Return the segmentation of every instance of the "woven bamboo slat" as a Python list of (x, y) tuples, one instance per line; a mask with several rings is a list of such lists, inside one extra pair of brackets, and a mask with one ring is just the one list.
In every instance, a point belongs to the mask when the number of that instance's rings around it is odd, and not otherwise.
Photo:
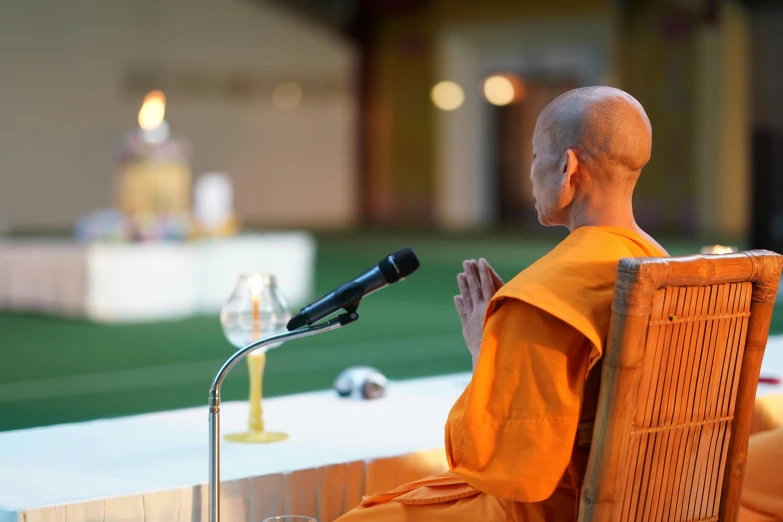
[(783, 257), (769, 251), (749, 251), (735, 254), (656, 259), (624, 259), (619, 263), (611, 323), (602, 366), (601, 387), (589, 463), (580, 501), (579, 522), (736, 521), (738, 511), (753, 404), (772, 312), (783, 265)]

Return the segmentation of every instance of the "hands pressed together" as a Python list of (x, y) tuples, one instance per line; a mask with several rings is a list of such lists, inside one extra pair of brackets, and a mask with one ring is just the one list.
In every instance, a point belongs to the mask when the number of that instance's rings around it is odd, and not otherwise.
[(484, 318), (488, 305), (492, 297), (504, 284), (501, 278), (490, 266), (485, 259), (478, 260), (467, 260), (463, 262), (463, 271), (456, 276), (460, 294), (454, 297), (454, 302), (462, 324), (462, 332), (468, 348), (473, 358), (474, 367), (478, 357), (481, 342)]

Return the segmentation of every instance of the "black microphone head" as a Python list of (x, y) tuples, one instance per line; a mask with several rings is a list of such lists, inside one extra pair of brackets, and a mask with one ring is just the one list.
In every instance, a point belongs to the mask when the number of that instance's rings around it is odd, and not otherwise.
[(392, 283), (404, 278), (414, 272), (420, 265), (419, 261), (412, 249), (406, 248), (393, 253), (380, 261), (377, 265), (388, 283)]
[(419, 268), (420, 262), (411, 248), (406, 248), (391, 254), (394, 263), (399, 270), (401, 278), (406, 277)]

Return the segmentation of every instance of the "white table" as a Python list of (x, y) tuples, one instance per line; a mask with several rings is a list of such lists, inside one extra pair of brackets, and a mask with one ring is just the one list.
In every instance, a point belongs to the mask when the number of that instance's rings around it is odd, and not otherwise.
[[(776, 377), (783, 378), (783, 335), (776, 335), (769, 337), (762, 363), (761, 376), (770, 375)], [(783, 394), (783, 385), (776, 385), (759, 383), (757, 391), (757, 397), (763, 397)]]
[[(261, 522), (265, 517), (288, 513), (307, 514), (328, 522), (359, 503), (363, 494), (389, 489), (404, 482), (446, 469), (443, 447), (444, 424), (450, 408), (467, 383), (470, 375), (463, 374), (391, 383), (386, 398), (375, 401), (340, 399), (331, 390), (267, 399), (263, 404), (267, 429), (290, 433), (289, 441), (265, 445), (221, 443), (222, 506), (225, 520)], [(208, 520), (208, 411), (205, 407), (83, 423), (0, 433), (0, 522), (188, 522)], [(245, 429), (248, 403), (229, 402), (221, 407), (222, 434)]]
[[(443, 451), (444, 423), (451, 406), (468, 382), (469, 373), (390, 383), (388, 397), (377, 401), (340, 400), (331, 390), (269, 399), (263, 403), (267, 429), (285, 431), (292, 436), (287, 442), (265, 445), (222, 444), (222, 507), (225, 521), (259, 521), (276, 514), (306, 514), (328, 522), (358, 504), (362, 495), (387, 490), (405, 482), (447, 469)], [(208, 464), (207, 411), (204, 407), (100, 421), (0, 433), (0, 522), (191, 522), (208, 520), (207, 468)], [(247, 402), (223, 403), (221, 417), (222, 434), (244, 430), (247, 417)], [(783, 376), (783, 335), (770, 338), (761, 373)], [(783, 386), (759, 385), (758, 397), (783, 396)]]
[(187, 317), (199, 313), (216, 313), (233, 290), (237, 274), (252, 272), (276, 274), (281, 289), (291, 305), (304, 305), (314, 296), (315, 239), (303, 231), (252, 235), (178, 243), (174, 242), (158, 242), (131, 244), (107, 243), (82, 244), (63, 240), (0, 240), (0, 309), (41, 312), (49, 314), (82, 317), (98, 322), (140, 322)]

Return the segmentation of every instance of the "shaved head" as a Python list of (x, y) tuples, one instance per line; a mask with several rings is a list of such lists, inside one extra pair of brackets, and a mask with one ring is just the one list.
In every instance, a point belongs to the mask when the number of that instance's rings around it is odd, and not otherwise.
[(586, 224), (609, 224), (634, 229), (638, 228), (633, 217), (632, 204), (633, 191), (641, 171), (651, 158), (652, 138), (651, 124), (641, 104), (630, 95), (618, 89), (609, 87), (586, 87), (570, 91), (553, 100), (539, 115), (533, 136), (533, 159), (530, 176), (540, 223), (547, 225), (566, 225), (572, 230)]
[(641, 104), (630, 95), (619, 89), (608, 87), (586, 87), (570, 91), (553, 100), (540, 114), (536, 127), (542, 146), (549, 147), (552, 154), (561, 155), (568, 149), (574, 150), (583, 164), (597, 182), (624, 183), (635, 182), (641, 170), (651, 158), (652, 131), (650, 122)]

